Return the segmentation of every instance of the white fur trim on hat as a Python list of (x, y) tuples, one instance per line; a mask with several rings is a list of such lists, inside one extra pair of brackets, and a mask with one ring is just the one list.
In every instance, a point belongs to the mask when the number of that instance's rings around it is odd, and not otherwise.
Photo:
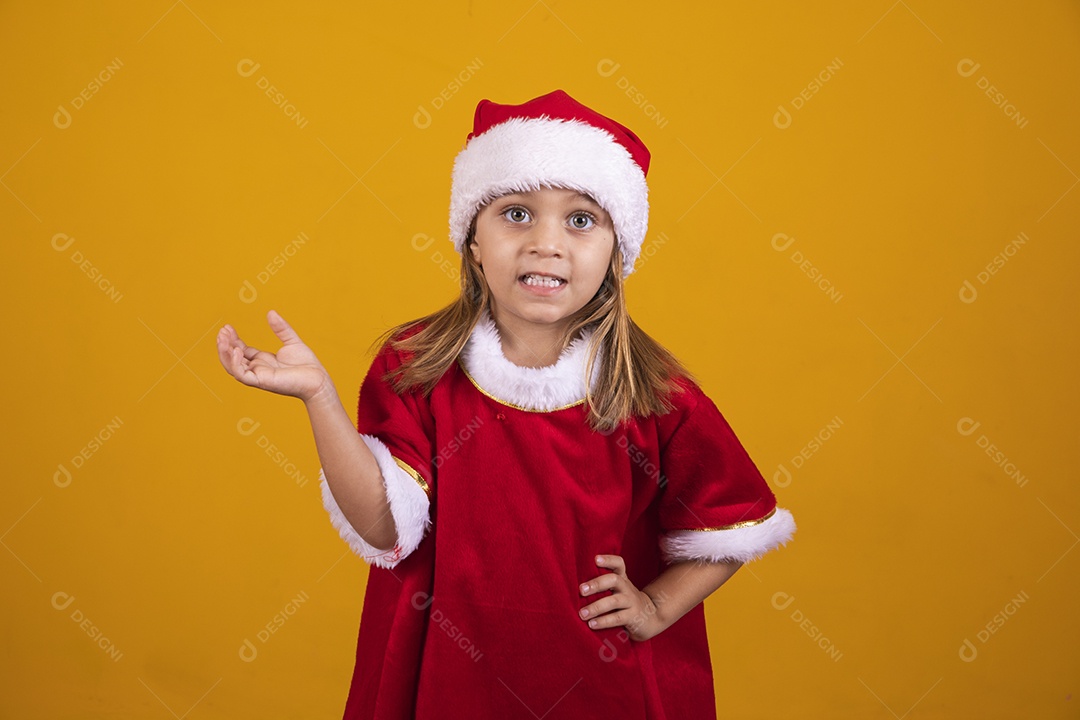
[(398, 538), (397, 544), (390, 550), (378, 549), (366, 542), (354, 528), (342, 512), (331, 492), (322, 468), (320, 468), (320, 482), (323, 504), (330, 516), (331, 523), (351, 549), (369, 563), (384, 568), (391, 569), (418, 547), (426, 529), (430, 524), (428, 495), (412, 476), (399, 466), (384, 443), (372, 435), (360, 434), (362, 439), (374, 455), (381, 472)]
[(472, 138), (454, 160), (450, 212), (450, 235), (456, 249), (461, 253), (473, 218), (480, 208), (501, 195), (540, 189), (542, 185), (563, 187), (589, 194), (611, 217), (623, 257), (623, 277), (630, 274), (640, 251), (648, 225), (648, 188), (644, 174), (627, 149), (608, 132), (584, 121), (545, 118), (511, 118)]
[(701, 530), (676, 530), (661, 535), (661, 549), (665, 562), (672, 563), (689, 560), (703, 560), (711, 562), (737, 561), (748, 562), (758, 558), (776, 547), (786, 544), (796, 530), (792, 514), (786, 509), (776, 508), (775, 512), (762, 521), (746, 525), (739, 523), (731, 529)]

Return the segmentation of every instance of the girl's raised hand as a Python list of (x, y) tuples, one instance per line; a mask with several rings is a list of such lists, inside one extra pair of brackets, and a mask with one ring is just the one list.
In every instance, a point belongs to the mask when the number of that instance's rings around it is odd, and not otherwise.
[(241, 383), (279, 394), (296, 397), (307, 402), (318, 395), (333, 391), (333, 386), (329, 376), (311, 349), (302, 342), (298, 335), (276, 311), (270, 310), (267, 315), (269, 325), (283, 344), (276, 354), (259, 350), (244, 343), (233, 327), (227, 324), (217, 334), (217, 347), (220, 361), (226, 370)]

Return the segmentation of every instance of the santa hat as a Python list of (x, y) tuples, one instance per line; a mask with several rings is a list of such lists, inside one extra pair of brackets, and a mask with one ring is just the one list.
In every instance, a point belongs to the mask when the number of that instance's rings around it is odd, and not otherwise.
[(472, 220), (482, 206), (507, 193), (535, 190), (543, 186), (565, 187), (590, 195), (611, 217), (623, 257), (623, 278), (629, 275), (639, 254), (648, 225), (648, 190), (646, 179), (651, 154), (639, 138), (627, 127), (579, 103), (560, 89), (518, 105), (503, 105), (483, 98), (476, 107), (473, 130), (454, 162), (450, 209), (450, 235), (456, 250), (462, 254)]

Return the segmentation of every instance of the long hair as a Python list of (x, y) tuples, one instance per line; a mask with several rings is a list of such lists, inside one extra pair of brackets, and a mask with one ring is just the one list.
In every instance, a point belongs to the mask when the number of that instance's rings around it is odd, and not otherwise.
[[(572, 316), (567, 330), (560, 342), (560, 352), (576, 338), (581, 330), (591, 325), (594, 330), (588, 349), (585, 378), (591, 378), (601, 340), (604, 350), (595, 391), (585, 382), (589, 426), (596, 431), (609, 433), (630, 416), (664, 414), (672, 408), (668, 397), (678, 390), (677, 379), (684, 378), (696, 383), (696, 379), (673, 354), (642, 330), (629, 316), (625, 302), (621, 251), (616, 240), (604, 280), (593, 298)], [(426, 316), (391, 327), (375, 340), (368, 351), (375, 352), (389, 342), (392, 349), (408, 353), (399, 367), (387, 373), (383, 380), (392, 382), (393, 390), (400, 394), (418, 386), (426, 397), (458, 357), (484, 310), (490, 311), (492, 297), (485, 276), (469, 247), (475, 236), (476, 222), (475, 216), (463, 247), (460, 277), (461, 293), (452, 303)]]

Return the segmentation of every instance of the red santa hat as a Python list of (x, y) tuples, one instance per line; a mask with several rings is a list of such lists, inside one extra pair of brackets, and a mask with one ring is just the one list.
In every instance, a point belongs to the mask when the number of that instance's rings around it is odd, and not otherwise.
[(590, 195), (611, 217), (623, 257), (623, 278), (631, 274), (648, 226), (648, 190), (646, 179), (651, 154), (641, 140), (627, 127), (579, 103), (560, 89), (518, 105), (505, 105), (482, 99), (475, 110), (473, 129), (453, 165), (450, 211), (450, 235), (456, 250), (462, 254), (470, 226), (480, 208), (501, 195), (538, 189), (542, 186), (569, 188)]

